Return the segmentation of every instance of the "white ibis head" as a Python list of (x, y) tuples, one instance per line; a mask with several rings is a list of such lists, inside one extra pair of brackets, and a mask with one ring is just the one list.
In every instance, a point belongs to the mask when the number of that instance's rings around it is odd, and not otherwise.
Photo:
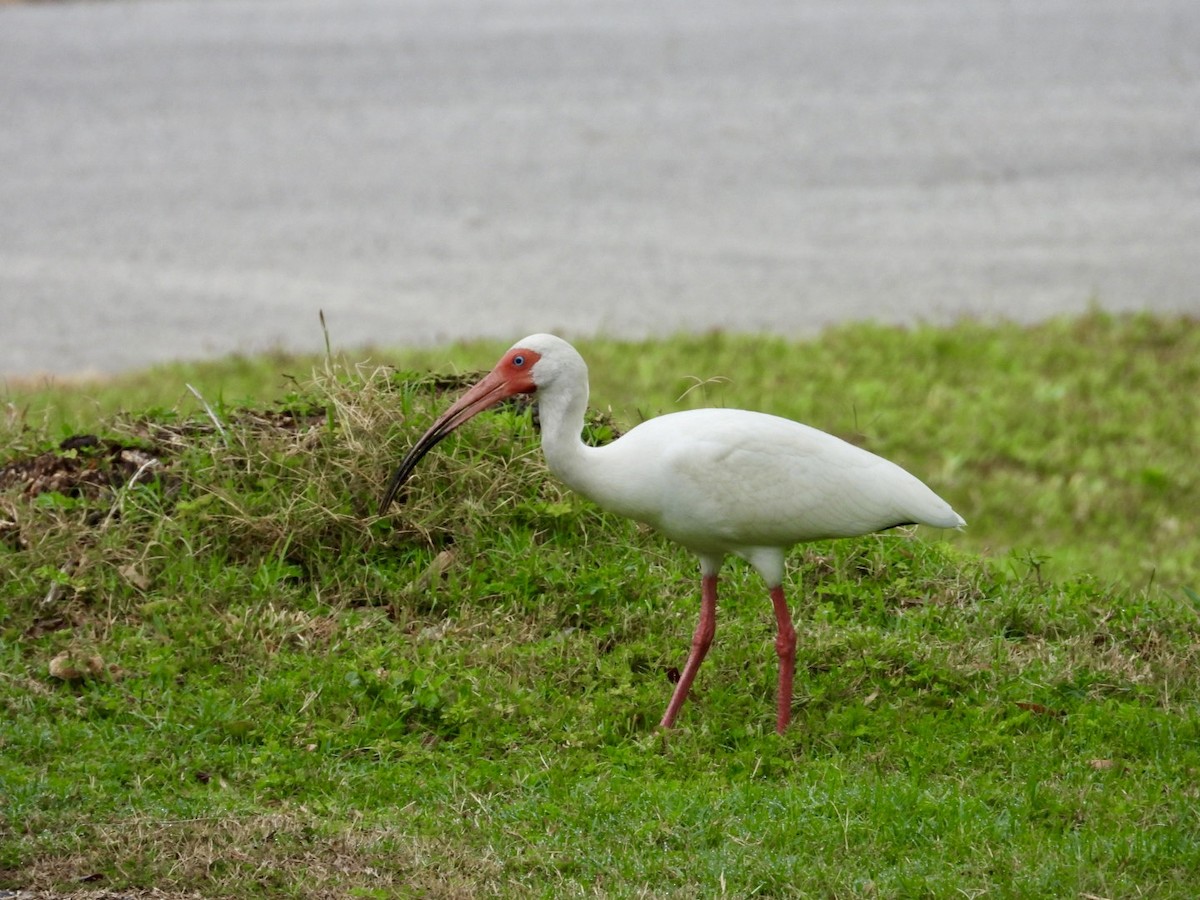
[(578, 354), (570, 344), (552, 335), (530, 335), (509, 349), (491, 371), (471, 388), (440, 417), (433, 424), (409, 451), (391, 478), (380, 505), (379, 515), (385, 514), (421, 459), (438, 443), (456, 429), (479, 413), (519, 394), (531, 394), (553, 381), (557, 372), (582, 366), (585, 379), (586, 368)]

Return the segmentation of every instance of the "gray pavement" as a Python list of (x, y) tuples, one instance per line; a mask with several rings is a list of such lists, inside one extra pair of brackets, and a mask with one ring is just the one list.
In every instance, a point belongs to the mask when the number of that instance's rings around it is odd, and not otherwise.
[(321, 348), (317, 311), (324, 308), (336, 345), (404, 345), (481, 335), (514, 339), (534, 330), (635, 335), (717, 328), (809, 333), (832, 322), (870, 318), (904, 322), (1002, 316), (1025, 320), (1098, 306), (1200, 313), (1200, 4), (1193, 0), (436, 0), (125, 0), (121, 2), (0, 5), (0, 376), (118, 370), (154, 361), (268, 347)]

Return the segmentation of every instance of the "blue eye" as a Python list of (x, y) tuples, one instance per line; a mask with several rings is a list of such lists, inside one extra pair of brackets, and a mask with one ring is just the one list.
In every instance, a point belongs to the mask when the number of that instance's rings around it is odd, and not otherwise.
[(517, 367), (522, 367), (525, 362), (525, 358), (520, 355), (516, 355), (512, 360), (512, 364)]

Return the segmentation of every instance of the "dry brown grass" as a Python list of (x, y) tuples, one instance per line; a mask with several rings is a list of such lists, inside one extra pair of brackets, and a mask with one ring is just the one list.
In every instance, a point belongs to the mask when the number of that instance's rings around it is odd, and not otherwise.
[[(243, 896), (253, 884), (265, 895), (280, 895), (333, 900), (357, 895), (452, 898), (475, 896), (472, 885), (497, 882), (504, 866), (485, 848), (466, 847), (447, 840), (415, 836), (401, 824), (351, 823), (333, 826), (301, 807), (267, 814), (226, 815), (180, 820), (141, 817), (114, 823), (81, 823), (72, 836), (72, 851), (36, 860), (21, 873), (23, 898), (55, 898), (69, 896), (76, 900), (116, 900), (120, 898), (177, 898)], [(89, 885), (109, 877), (136, 883), (142, 870), (158, 870), (166, 883), (197, 886), (193, 890), (164, 892), (153, 889), (109, 891)], [(79, 885), (80, 889), (64, 890), (63, 885)]]

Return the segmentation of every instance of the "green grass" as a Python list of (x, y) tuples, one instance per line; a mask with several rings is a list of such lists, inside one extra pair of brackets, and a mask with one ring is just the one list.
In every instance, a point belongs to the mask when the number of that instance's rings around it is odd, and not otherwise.
[[(450, 399), (427, 378), (331, 362), (274, 358), (159, 371), (94, 388), (12, 388), (0, 468), (78, 431), (98, 432), (161, 459), (144, 480), (75, 497), (0, 489), (0, 888), (94, 885), (235, 896), (1003, 896), (1191, 897), (1200, 874), (1200, 568), (1196, 530), (1200, 327), (1187, 320), (1090, 316), (1033, 327), (964, 325), (949, 329), (842, 328), (805, 343), (715, 335), (651, 343), (580, 342), (592, 367), (596, 433), (683, 405), (741, 405), (788, 415), (851, 438), (919, 473), (970, 521), (966, 533), (895, 534), (811, 545), (794, 552), (788, 585), (799, 637), (795, 722), (783, 739), (773, 733), (774, 625), (765, 591), (746, 566), (726, 566), (716, 641), (674, 733), (655, 731), (696, 620), (698, 582), (694, 559), (651, 533), (600, 511), (547, 478), (527, 414), (513, 407), (480, 417), (424, 460), (405, 506), (385, 520), (371, 514), (391, 465)], [(502, 347), (474, 345), (396, 357), (410, 370), (487, 368)], [(108, 450), (70, 450), (80, 470), (105, 469)], [(182, 384), (191, 382), (212, 405), (222, 433)]]

